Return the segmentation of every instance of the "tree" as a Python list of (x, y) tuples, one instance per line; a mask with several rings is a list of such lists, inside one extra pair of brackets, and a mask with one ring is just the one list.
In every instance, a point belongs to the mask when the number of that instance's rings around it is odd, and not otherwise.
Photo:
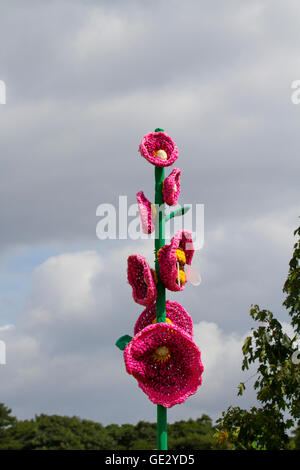
[[(250, 314), (254, 321), (258, 322), (259, 326), (252, 328), (252, 335), (247, 337), (242, 348), (243, 356), (242, 370), (248, 370), (251, 363), (257, 365), (257, 378), (253, 386), (257, 392), (257, 400), (262, 404), (261, 408), (253, 407), (250, 411), (242, 410), (238, 407), (229, 407), (226, 413), (217, 421), (218, 427), (217, 437), (221, 446), (230, 443), (232, 448), (243, 449), (282, 449), (289, 448), (290, 442), (288, 431), (293, 427), (300, 417), (300, 380), (299, 351), (295, 343), (297, 335), (291, 338), (283, 332), (282, 325), (270, 311), (262, 309), (257, 305), (253, 305), (250, 310)], [(293, 233), (299, 237), (294, 247), (293, 255), (289, 265), (288, 277), (284, 285), (283, 290), (287, 295), (283, 305), (287, 308), (291, 319), (291, 324), (294, 328), (296, 333), (300, 333), (300, 227)], [(238, 390), (238, 395), (243, 395), (245, 388), (245, 383), (240, 383)]]
[(37, 424), (32, 420), (25, 420), (23, 421), (17, 421), (11, 426), (7, 429), (0, 439), (0, 450), (33, 450), (34, 446), (33, 443), (36, 437), (37, 433)]
[(104, 427), (99, 423), (74, 417), (65, 417), (54, 415), (50, 416), (42, 414), (42, 415), (36, 416), (34, 420), (16, 421), (10, 426), (6, 428), (4, 433), (0, 436), (0, 449), (31, 450), (93, 450), (107, 450), (115, 448), (115, 441), (113, 441)]
[(52, 450), (56, 449), (61, 450), (104, 450), (113, 448), (113, 443), (104, 427), (99, 423), (87, 420), (82, 420), (77, 417), (70, 417), (54, 415), (50, 416), (42, 414), (35, 419), (37, 427), (36, 434), (32, 442), (32, 448), (39, 450)]
[(287, 296), (283, 304), (287, 309), (292, 319), (291, 324), (298, 333), (300, 333), (300, 261), (300, 226), (295, 230), (294, 235), (298, 235), (299, 239), (294, 246), (294, 252), (289, 264), (289, 271), (287, 279), (284, 285), (283, 290), (287, 295)]
[[(71, 417), (42, 414), (31, 420), (18, 421), (10, 415), (10, 410), (6, 409), (3, 404), (2, 411), (6, 410), (4, 430), (0, 437), (0, 450), (7, 450), (137, 450), (154, 450), (156, 446), (156, 423), (151, 423), (140, 421), (137, 425), (127, 424), (120, 425), (112, 424), (105, 427), (101, 424), (88, 420), (83, 420), (77, 417)], [(169, 439), (170, 449), (176, 450), (189, 449), (201, 450), (214, 448), (215, 442), (213, 437), (214, 431), (211, 420), (207, 415), (203, 415), (197, 420), (180, 421), (169, 425)]]
[(202, 417), (196, 420), (189, 419), (188, 421), (179, 421), (169, 425), (169, 449), (172, 450), (185, 450), (183, 449), (198, 450), (213, 449), (215, 446), (214, 430), (210, 416), (203, 414)]
[(6, 407), (4, 404), (0, 403), (0, 438), (8, 427), (12, 425), (16, 422), (16, 418), (12, 416), (11, 415), (12, 410)]

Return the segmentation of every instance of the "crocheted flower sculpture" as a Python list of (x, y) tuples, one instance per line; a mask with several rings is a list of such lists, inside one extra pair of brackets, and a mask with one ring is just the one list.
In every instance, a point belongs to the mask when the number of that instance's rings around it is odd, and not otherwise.
[(149, 200), (145, 197), (143, 191), (139, 191), (136, 195), (139, 210), (142, 224), (142, 229), (143, 233), (148, 234), (152, 233), (155, 228), (155, 226), (156, 210), (155, 205), (151, 204)]
[(177, 168), (175, 168), (168, 177), (164, 179), (163, 184), (163, 194), (164, 202), (165, 202), (170, 206), (177, 204), (179, 195), (180, 195), (180, 182), (181, 170)]
[(195, 393), (202, 382), (202, 374), (204, 369), (201, 360), (201, 354), (199, 349), (188, 334), (184, 332), (181, 328), (175, 325), (167, 323), (156, 323), (158, 324), (150, 325), (140, 331), (126, 346), (124, 352), (124, 359), (127, 372), (135, 377), (138, 382), (139, 387), (145, 392), (153, 403), (169, 408), (175, 405), (183, 402), (191, 395)]
[(152, 132), (144, 136), (139, 147), (139, 151), (142, 156), (152, 164), (159, 167), (166, 167), (172, 165), (178, 157), (178, 150), (176, 145), (172, 139), (163, 130), (158, 132)]
[(135, 302), (144, 306), (148, 306), (155, 300), (157, 295), (156, 284), (156, 276), (155, 272), (151, 270), (146, 260), (143, 256), (139, 255), (132, 255), (128, 257), (127, 264), (127, 277), (129, 283), (133, 289), (133, 293), (132, 294)]
[[(185, 309), (178, 303), (173, 301), (166, 301), (166, 322), (174, 325), (180, 327), (184, 331), (193, 339), (193, 324), (192, 319)], [(137, 321), (134, 327), (134, 336), (138, 333), (143, 329), (148, 326), (156, 323), (156, 303), (154, 302), (142, 312)]]
[(178, 231), (172, 239), (170, 245), (166, 245), (158, 251), (159, 267), (160, 278), (167, 289), (174, 291), (182, 291), (187, 283), (184, 268), (185, 264), (190, 265), (193, 257), (194, 251), (192, 237), (192, 233), (187, 231)]

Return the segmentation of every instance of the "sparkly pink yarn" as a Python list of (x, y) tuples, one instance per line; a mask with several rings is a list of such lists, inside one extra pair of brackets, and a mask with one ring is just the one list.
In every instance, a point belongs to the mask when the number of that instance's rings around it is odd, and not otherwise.
[[(185, 309), (179, 303), (172, 301), (166, 301), (166, 317), (175, 325), (179, 327), (184, 331), (193, 339), (193, 324), (192, 319)], [(147, 326), (151, 325), (156, 318), (156, 303), (154, 302), (142, 312), (137, 321), (134, 327), (134, 336)]]
[(171, 241), (170, 245), (166, 245), (160, 249), (158, 254), (159, 260), (159, 269), (160, 277), (162, 281), (166, 288), (172, 291), (181, 291), (184, 289), (186, 282), (180, 287), (176, 280), (177, 276), (177, 263), (178, 261), (175, 253), (177, 249), (181, 249), (184, 251), (186, 258), (186, 264), (190, 265), (193, 257), (194, 251), (192, 237), (192, 233), (188, 231), (178, 231), (174, 236)]
[[(183, 331), (180, 327), (166, 323), (158, 323), (153, 325), (149, 325), (138, 333), (127, 345), (124, 351), (124, 357), (126, 369), (129, 374), (133, 375), (138, 382), (139, 387), (147, 394), (149, 398), (154, 404), (158, 404), (168, 408), (183, 402), (191, 395), (196, 393), (197, 389), (202, 383), (202, 375), (204, 368), (201, 361), (201, 352), (190, 336)], [(165, 362), (161, 362), (154, 358), (153, 354), (156, 349), (164, 346), (168, 348), (170, 356)]]
[(153, 274), (146, 260), (143, 256), (139, 255), (132, 255), (128, 257), (127, 264), (127, 276), (129, 284), (131, 285), (133, 290), (132, 294), (135, 302), (144, 306), (148, 306), (156, 299), (157, 293), (156, 286)]
[(171, 206), (177, 204), (179, 195), (180, 195), (180, 182), (181, 170), (177, 168), (174, 168), (170, 175), (166, 178), (165, 179), (163, 183), (163, 196), (164, 200), (167, 204)]
[(152, 233), (155, 228), (155, 218), (152, 213), (152, 206), (150, 202), (145, 196), (143, 192), (144, 191), (139, 191), (136, 195), (139, 210), (141, 219), (143, 233), (149, 234)]
[[(161, 132), (153, 132), (148, 134), (144, 136), (139, 147), (139, 151), (142, 156), (152, 164), (159, 167), (166, 167), (172, 165), (178, 157), (178, 150), (176, 145), (172, 139), (165, 132), (159, 131)], [(162, 160), (159, 158), (155, 157), (155, 152), (159, 150), (164, 150), (167, 154), (167, 160)]]

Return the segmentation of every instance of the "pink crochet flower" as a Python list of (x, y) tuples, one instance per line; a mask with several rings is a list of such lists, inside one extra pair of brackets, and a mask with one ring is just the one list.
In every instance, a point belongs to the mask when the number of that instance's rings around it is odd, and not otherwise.
[[(173, 324), (179, 327), (183, 330), (193, 339), (193, 324), (192, 319), (185, 309), (178, 303), (173, 301), (166, 301), (166, 318), (168, 323)], [(142, 312), (137, 321), (134, 328), (134, 335), (146, 327), (152, 324), (156, 324), (156, 303), (154, 302)]]
[(155, 205), (151, 204), (149, 200), (145, 197), (143, 191), (139, 191), (136, 195), (139, 210), (142, 224), (142, 229), (143, 233), (149, 234), (152, 233), (155, 228), (155, 224), (156, 210)]
[(186, 278), (184, 270), (185, 263), (186, 264), (190, 265), (193, 257), (194, 251), (192, 237), (192, 233), (188, 231), (178, 231), (171, 240), (171, 244), (163, 247), (158, 251), (159, 269), (160, 277), (166, 288), (172, 291), (181, 291), (184, 289), (186, 282)]
[(124, 359), (127, 372), (135, 377), (138, 382), (139, 387), (145, 392), (153, 403), (169, 408), (175, 405), (183, 402), (191, 395), (196, 393), (198, 387), (202, 382), (202, 374), (204, 369), (201, 360), (201, 353), (198, 347), (189, 336), (180, 327), (166, 323), (158, 323), (153, 325), (149, 325), (138, 333), (127, 345), (124, 351)]
[(176, 145), (172, 139), (164, 132), (160, 131), (150, 133), (144, 136), (139, 147), (139, 151), (142, 156), (152, 164), (159, 167), (166, 167), (172, 165), (178, 157), (178, 150)]
[(180, 195), (180, 182), (181, 170), (177, 168), (175, 168), (168, 177), (164, 179), (163, 186), (163, 196), (164, 200), (167, 204), (171, 206), (177, 204), (179, 195)]
[(128, 264), (127, 275), (129, 284), (132, 286), (133, 290), (132, 294), (135, 302), (144, 306), (148, 306), (156, 299), (157, 293), (155, 281), (155, 272), (151, 270), (146, 260), (143, 256), (139, 255), (132, 255), (128, 257), (127, 264)]

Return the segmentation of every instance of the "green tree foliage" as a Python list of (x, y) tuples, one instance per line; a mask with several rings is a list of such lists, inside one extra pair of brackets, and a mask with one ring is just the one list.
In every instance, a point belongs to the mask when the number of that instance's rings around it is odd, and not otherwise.
[(203, 449), (213, 449), (215, 445), (214, 431), (210, 417), (204, 414), (200, 419), (196, 420), (180, 421), (173, 424), (169, 425), (168, 432), (169, 450), (182, 450), (187, 449), (192, 450)]
[(3, 433), (4, 433), (8, 426), (9, 426), (15, 423), (16, 422), (16, 418), (12, 416), (11, 415), (11, 409), (7, 408), (4, 404), (0, 403), (0, 438)]
[(299, 420), (297, 428), (293, 430), (292, 434), (291, 443), (291, 449), (296, 450), (300, 450), (300, 422)]
[[(1, 416), (1, 422), (0, 449), (15, 450), (144, 450), (154, 450), (156, 446), (156, 424), (142, 421), (136, 425), (126, 424), (120, 425), (112, 424), (105, 427), (99, 423), (88, 420), (83, 420), (77, 417), (70, 417), (54, 415), (50, 416), (42, 414), (31, 420), (18, 421), (10, 415), (11, 410), (0, 404)], [(213, 449), (215, 442), (213, 436), (215, 432), (211, 420), (206, 414), (197, 420), (181, 421), (169, 425), (169, 448), (174, 450), (189, 449)]]
[(23, 421), (16, 421), (13, 425), (8, 428), (4, 434), (0, 439), (0, 450), (32, 450), (34, 441), (37, 433), (37, 424), (32, 420), (27, 420)]
[[(218, 421), (218, 431), (217, 435), (220, 445), (228, 445), (232, 448), (243, 449), (285, 449), (290, 447), (290, 440), (287, 433), (293, 427), (300, 417), (300, 367), (297, 358), (299, 351), (295, 343), (297, 335), (291, 338), (283, 332), (282, 325), (270, 311), (262, 309), (257, 305), (253, 305), (250, 310), (250, 316), (260, 325), (252, 329), (252, 334), (246, 338), (242, 350), (244, 356), (241, 370), (248, 370), (251, 364), (257, 365), (257, 376), (254, 386), (258, 401), (262, 404), (261, 408), (253, 407), (250, 411), (242, 410), (238, 407), (229, 407)], [(300, 333), (300, 271), (299, 267), (300, 253), (300, 237), (294, 246), (293, 256), (289, 264), (289, 271), (287, 280), (284, 285), (283, 290), (287, 295), (284, 304), (291, 317), (291, 324), (294, 328), (296, 333)], [(238, 395), (243, 395), (245, 388), (245, 384), (241, 383), (238, 388)], [(300, 236), (300, 227), (293, 234)]]
[(88, 420), (82, 420), (77, 417), (68, 417), (40, 415), (36, 417), (37, 431), (35, 438), (33, 442), (34, 448), (42, 450), (47, 449), (51, 450), (56, 449), (70, 449), (87, 450), (91, 449), (102, 450), (112, 446), (113, 442), (110, 437), (101, 424)]
[(284, 285), (283, 290), (287, 295), (287, 296), (283, 304), (287, 309), (291, 318), (291, 323), (295, 330), (300, 334), (300, 261), (300, 226), (295, 230), (294, 235), (299, 237), (297, 241), (294, 246), (294, 252), (289, 264), (289, 271), (287, 279)]
[(7, 429), (0, 441), (0, 449), (7, 449), (38, 450), (55, 450), (70, 450), (74, 449), (83, 450), (94, 449), (99, 450), (104, 449), (113, 448), (114, 442), (101, 424), (86, 420), (82, 420), (76, 417), (63, 417), (55, 415), (50, 416), (44, 415), (40, 415), (33, 420), (17, 421)]

